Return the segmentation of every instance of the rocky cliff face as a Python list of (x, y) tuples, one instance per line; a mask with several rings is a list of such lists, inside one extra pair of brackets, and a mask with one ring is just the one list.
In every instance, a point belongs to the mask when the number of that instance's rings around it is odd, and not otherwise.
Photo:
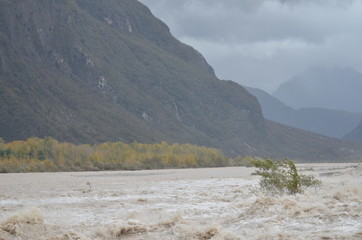
[[(264, 120), (257, 99), (234, 82), (217, 80), (212, 69), (197, 51), (172, 37), (167, 26), (153, 16), (145, 6), (134, 0), (112, 0), (106, 1), (84, 0), (47, 0), (43, 1), (27, 0), (0, 0), (0, 136), (6, 140), (23, 139), (32, 136), (44, 137), (49, 136), (62, 140), (80, 143), (94, 143), (103, 141), (148, 142), (158, 142), (163, 141), (195, 144), (216, 147), (231, 155), (242, 154), (285, 156), (286, 151), (279, 151), (290, 146), (299, 150), (292, 155), (301, 159), (305, 158), (304, 151), (299, 141), (289, 141), (286, 146), (283, 139), (279, 139), (279, 133), (287, 134), (294, 129), (283, 130)], [(314, 146), (308, 146), (325, 157), (331, 154), (322, 147), (326, 142), (320, 141)], [(314, 137), (298, 132), (296, 136), (304, 140)], [(339, 146), (340, 142), (333, 142), (330, 147)], [(278, 148), (270, 147), (277, 144)]]

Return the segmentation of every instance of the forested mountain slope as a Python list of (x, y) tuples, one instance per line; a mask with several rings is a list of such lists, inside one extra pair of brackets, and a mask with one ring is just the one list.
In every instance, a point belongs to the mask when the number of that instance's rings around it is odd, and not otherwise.
[(281, 157), (293, 157), (310, 161), (317, 160), (338, 160), (358, 156), (360, 152), (360, 146), (329, 139), (272, 123), (264, 119), (257, 99), (236, 83), (217, 79), (212, 69), (197, 51), (173, 38), (167, 26), (152, 15), (144, 5), (134, 0), (110, 0), (106, 1), (86, 0), (48, 0), (42, 1), (0, 0), (0, 136), (6, 140), (24, 139), (33, 136), (39, 137), (50, 136), (62, 141), (78, 143), (96, 143), (105, 141), (142, 142), (152, 143), (161, 141), (198, 144), (222, 149), (224, 153), (231, 155), (241, 154), (266, 155)]

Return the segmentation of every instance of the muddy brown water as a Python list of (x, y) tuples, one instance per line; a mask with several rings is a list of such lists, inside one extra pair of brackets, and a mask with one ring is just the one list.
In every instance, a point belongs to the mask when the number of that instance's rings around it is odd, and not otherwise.
[(112, 239), (249, 239), (265, 240), (270, 239), (362, 239), (362, 165), (358, 163), (351, 164), (311, 164), (297, 165), (301, 173), (314, 175), (324, 183), (321, 187), (307, 189), (304, 193), (293, 196), (270, 196), (258, 190), (258, 176), (250, 175), (255, 169), (242, 167), (199, 169), (101, 172), (65, 173), (0, 174), (0, 240), (39, 239), (76, 239), (80, 240), (91, 239), (107, 240)]

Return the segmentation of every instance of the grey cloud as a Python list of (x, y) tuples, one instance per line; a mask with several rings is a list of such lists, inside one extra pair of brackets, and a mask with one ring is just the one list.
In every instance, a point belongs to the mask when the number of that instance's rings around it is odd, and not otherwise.
[[(338, 2), (351, 4), (351, 0), (285, 0), (281, 1), (277, 0), (227, 0), (223, 1), (215, 0), (143, 0), (146, 3), (155, 11), (155, 14), (171, 25), (171, 31), (178, 37), (190, 36), (201, 39), (208, 39), (221, 42), (226, 41), (260, 41), (290, 38), (303, 39), (307, 41), (318, 43), (324, 41), (325, 35), (324, 26), (317, 22), (324, 23), (319, 13), (305, 3), (315, 4), (320, 4), (325, 2), (330, 6)], [(303, 4), (303, 7), (298, 8), (294, 7), (279, 7), (281, 3), (286, 5), (297, 4)], [(327, 13), (325, 17), (330, 18)], [(331, 11), (335, 11), (334, 7)]]
[(193, 46), (200, 51), (214, 68), (219, 78), (237, 81), (242, 84), (263, 88), (270, 91), (274, 90), (279, 84), (296, 74), (314, 65), (340, 65), (353, 67), (361, 71), (362, 54), (360, 45), (362, 34), (360, 30), (362, 21), (362, 1), (344, 0), (203, 0), (142, 0), (142, 2), (150, 7), (154, 14), (169, 25), (172, 33), (182, 41)]

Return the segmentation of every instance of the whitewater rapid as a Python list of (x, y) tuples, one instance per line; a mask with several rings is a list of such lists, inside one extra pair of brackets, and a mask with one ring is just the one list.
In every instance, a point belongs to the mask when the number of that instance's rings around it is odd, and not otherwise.
[(314, 164), (298, 165), (301, 173), (313, 175), (324, 182), (321, 187), (307, 189), (304, 193), (293, 196), (271, 196), (259, 191), (258, 184), (258, 176), (250, 175), (255, 169), (242, 167), (201, 169), (160, 170), (124, 172), (44, 173), (0, 174), (0, 240), (31, 239), (76, 239), (80, 240), (93, 239), (250, 239), (362, 239), (362, 164), (353, 164)]

